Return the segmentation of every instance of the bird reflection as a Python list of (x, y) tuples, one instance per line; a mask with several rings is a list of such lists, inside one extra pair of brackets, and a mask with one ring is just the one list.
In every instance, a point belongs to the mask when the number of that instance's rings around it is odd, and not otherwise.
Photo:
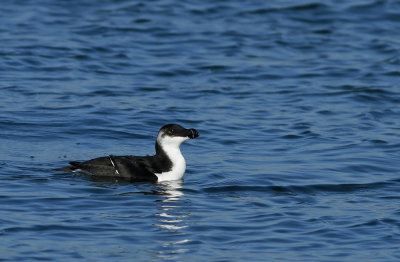
[(168, 181), (157, 184), (157, 187), (161, 190), (159, 190), (165, 198), (160, 200), (157, 200), (160, 204), (158, 208), (162, 211), (161, 212), (154, 214), (159, 217), (157, 225), (162, 228), (173, 230), (177, 230), (182, 229), (187, 227), (184, 223), (185, 217), (188, 217), (188, 214), (182, 212), (180, 199), (184, 194), (181, 190), (183, 186), (182, 181)]
[[(188, 210), (188, 200), (183, 200), (183, 181), (166, 181), (154, 184), (144, 183), (135, 183), (135, 186), (138, 191), (134, 192), (126, 192), (112, 195), (115, 196), (130, 196), (136, 194), (156, 196), (156, 199), (153, 203), (156, 210), (153, 212), (154, 222), (152, 223), (158, 230), (163, 232), (162, 237), (155, 241), (158, 243), (156, 248), (148, 251), (154, 253), (159, 258), (163, 260), (175, 260), (177, 255), (187, 252), (186, 243), (191, 242), (190, 235), (188, 232), (190, 232), (188, 219), (191, 215)], [(112, 183), (103, 184), (98, 182), (105, 182), (104, 180), (100, 181), (95, 182), (92, 186), (108, 188), (112, 188), (116, 185), (123, 185), (122, 181), (107, 181)], [(128, 182), (126, 185), (130, 185)]]
[(158, 182), (155, 186), (159, 189), (158, 190), (164, 194), (161, 194), (167, 198), (160, 200), (157, 201), (166, 202), (174, 202), (179, 200), (181, 196), (185, 194), (181, 191), (183, 187), (183, 181), (179, 180), (176, 181), (166, 181), (159, 183)]
[(157, 200), (159, 212), (155, 214), (156, 218), (155, 226), (169, 233), (167, 238), (166, 238), (160, 243), (162, 247), (158, 252), (158, 257), (162, 259), (174, 259), (175, 255), (187, 252), (187, 248), (184, 248), (184, 244), (191, 241), (186, 229), (188, 226), (187, 218), (191, 215), (186, 211), (187, 203), (180, 199), (185, 195), (182, 191), (183, 185), (182, 181), (167, 181), (169, 182), (158, 183), (157, 186), (159, 192), (163, 192), (164, 199)]

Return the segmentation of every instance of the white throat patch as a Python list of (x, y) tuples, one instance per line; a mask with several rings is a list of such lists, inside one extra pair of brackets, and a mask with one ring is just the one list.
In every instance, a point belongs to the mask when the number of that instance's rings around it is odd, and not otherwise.
[(183, 178), (186, 168), (186, 162), (182, 154), (180, 149), (180, 145), (185, 141), (189, 139), (189, 137), (173, 137), (166, 135), (160, 132), (157, 138), (158, 143), (170, 159), (172, 163), (172, 167), (171, 171), (159, 173), (154, 174), (158, 177), (158, 182), (165, 181), (175, 180), (179, 180)]

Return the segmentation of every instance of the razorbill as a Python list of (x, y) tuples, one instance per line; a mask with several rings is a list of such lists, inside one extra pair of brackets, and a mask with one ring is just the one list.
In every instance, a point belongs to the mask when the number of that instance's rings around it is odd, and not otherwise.
[(96, 177), (109, 178), (113, 178), (117, 180), (140, 181), (148, 181), (157, 182), (182, 179), (184, 175), (186, 167), (186, 162), (180, 150), (180, 146), (184, 141), (198, 137), (200, 133), (195, 129), (186, 129), (177, 124), (169, 124), (162, 127), (159, 131), (155, 145), (156, 154), (152, 156), (115, 156), (111, 155), (92, 159), (84, 162), (70, 162), (69, 166), (56, 169), (57, 171), (72, 172), (79, 172), (88, 173)]

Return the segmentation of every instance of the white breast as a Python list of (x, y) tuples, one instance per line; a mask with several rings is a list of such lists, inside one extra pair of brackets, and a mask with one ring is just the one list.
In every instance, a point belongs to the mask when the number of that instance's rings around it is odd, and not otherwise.
[(159, 173), (154, 174), (158, 177), (158, 182), (164, 181), (179, 180), (183, 178), (186, 168), (186, 162), (179, 148), (177, 148), (177, 150), (172, 151), (168, 151), (166, 150), (168, 156), (169, 156), (172, 163), (172, 170), (167, 172)]
[(161, 138), (160, 135), (157, 139), (159, 144), (170, 159), (172, 163), (172, 168), (169, 172), (158, 173), (154, 174), (158, 177), (158, 182), (164, 181), (179, 180), (183, 178), (186, 168), (186, 162), (181, 152), (180, 147), (181, 143), (190, 138), (178, 137), (173, 138), (169, 137), (165, 137)]

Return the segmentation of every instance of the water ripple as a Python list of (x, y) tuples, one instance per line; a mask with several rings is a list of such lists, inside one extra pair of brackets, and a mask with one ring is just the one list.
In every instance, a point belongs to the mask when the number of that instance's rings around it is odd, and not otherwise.
[[(68, 261), (76, 259), (103, 261), (140, 260), (157, 260), (264, 261), (266, 256), (272, 261), (366, 261), (397, 261), (400, 257), (396, 250), (399, 244), (398, 224), (400, 212), (396, 204), (399, 197), (399, 70), (398, 9), (398, 2), (381, 0), (343, 2), (331, 1), (267, 1), (194, 2), (190, 1), (142, 2), (103, 0), (98, 2), (40, 1), (8, 2), (0, 7), (0, 31), (3, 47), (0, 51), (0, 129), (0, 175), (1, 235), (6, 236), (0, 250), (11, 261), (53, 260)], [(81, 160), (109, 154), (153, 154), (158, 127), (171, 122), (198, 129), (202, 136), (181, 146), (188, 164), (185, 181), (177, 184), (125, 183), (92, 179), (87, 176), (54, 173), (53, 169), (74, 160)]]

